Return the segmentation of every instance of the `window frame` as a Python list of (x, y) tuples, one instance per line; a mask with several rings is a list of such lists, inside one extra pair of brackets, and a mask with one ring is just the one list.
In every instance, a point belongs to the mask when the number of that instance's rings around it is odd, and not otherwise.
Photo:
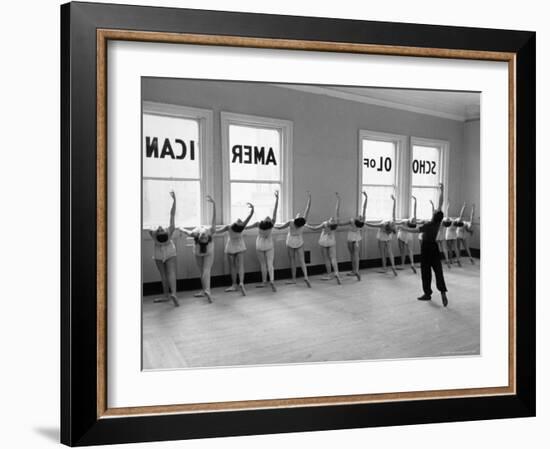
[[(409, 167), (408, 174), (409, 178), (408, 183), (409, 193), (408, 197), (412, 200), (412, 194), (413, 188), (432, 188), (434, 187), (420, 186), (414, 186), (412, 182), (413, 178), (412, 168), (413, 154), (414, 146), (420, 146), (433, 147), (439, 149), (440, 153), (440, 161), (439, 182), (443, 183), (445, 195), (443, 199), (443, 210), (445, 210), (448, 197), (448, 191), (449, 157), (450, 145), (449, 141), (437, 139), (411, 136), (410, 140), (409, 159)], [(412, 211), (408, 210), (409, 216)], [(408, 207), (410, 208), (410, 200)]]
[[(399, 134), (382, 132), (364, 129), (360, 129), (358, 135), (358, 152), (357, 185), (358, 185), (356, 202), (357, 206), (357, 210), (361, 210), (362, 204), (362, 192), (364, 186), (381, 186), (373, 184), (363, 184), (363, 140), (372, 140), (377, 141), (390, 142), (395, 144), (395, 176), (394, 181), (396, 200), (396, 212), (397, 218), (403, 215), (408, 207), (403, 200), (406, 196), (407, 192), (405, 191), (407, 183), (402, 180), (402, 174), (407, 173), (403, 170), (407, 163), (408, 136)], [(377, 217), (376, 220), (382, 220), (387, 217)]]
[[(209, 222), (208, 211), (206, 196), (214, 194), (213, 177), (213, 173), (209, 173), (208, 167), (213, 167), (213, 110), (198, 108), (188, 106), (157, 102), (147, 101), (142, 101), (141, 121), (144, 114), (178, 118), (189, 119), (198, 121), (199, 129), (199, 172), (200, 178), (198, 179), (200, 186), (200, 218), (201, 224), (205, 224)], [(155, 177), (143, 176), (143, 126), (142, 124), (141, 143), (142, 152), (141, 155), (141, 175), (142, 190), (144, 180), (192, 181), (197, 181), (197, 178), (177, 177)], [(142, 221), (143, 223), (143, 191), (142, 193)]]
[[(264, 183), (281, 185), (280, 200), (279, 206), (281, 221), (288, 221), (292, 215), (293, 205), (293, 180), (292, 176), (293, 162), (293, 122), (289, 120), (260, 116), (220, 111), (220, 123), (222, 158), (222, 183), (223, 219), (226, 224), (231, 223), (231, 182), (240, 182), (250, 184)], [(230, 177), (229, 132), (229, 125), (256, 127), (280, 131), (281, 139), (280, 145), (281, 177), (279, 182), (273, 181), (263, 181), (257, 182), (253, 180), (231, 181)]]

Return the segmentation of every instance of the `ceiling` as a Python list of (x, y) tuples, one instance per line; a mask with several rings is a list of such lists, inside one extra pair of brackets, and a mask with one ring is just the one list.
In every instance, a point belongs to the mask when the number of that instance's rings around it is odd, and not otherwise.
[(299, 85), (292, 85), (278, 85), (281, 87), (329, 96), (368, 104), (372, 104), (399, 109), (461, 121), (480, 118), (480, 92), (439, 91), (431, 90), (397, 89), (358, 87)]

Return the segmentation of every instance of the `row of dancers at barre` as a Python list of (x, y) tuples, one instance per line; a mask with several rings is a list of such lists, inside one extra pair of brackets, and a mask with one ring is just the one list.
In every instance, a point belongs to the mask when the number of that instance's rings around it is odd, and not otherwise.
[[(369, 221), (365, 219), (369, 195), (364, 191), (362, 208), (355, 217), (340, 221), (340, 195), (336, 193), (335, 215), (319, 224), (307, 223), (311, 205), (311, 194), (307, 192), (306, 204), (303, 212), (297, 214), (294, 219), (281, 223), (275, 223), (279, 201), (279, 192), (275, 191), (273, 214), (259, 221), (251, 222), (254, 212), (254, 206), (248, 202), (249, 214), (244, 220), (240, 219), (229, 225), (216, 226), (216, 204), (210, 195), (205, 198), (212, 206), (211, 226), (200, 226), (192, 230), (175, 227), (176, 197), (173, 191), (169, 193), (173, 200), (170, 212), (170, 225), (166, 228), (161, 226), (149, 232), (154, 244), (154, 259), (160, 275), (163, 289), (163, 296), (154, 302), (172, 301), (175, 306), (179, 306), (176, 290), (176, 260), (177, 252), (174, 240), (178, 231), (194, 240), (193, 252), (200, 274), (202, 290), (194, 296), (207, 298), (209, 302), (213, 301), (210, 285), (211, 270), (214, 260), (214, 234), (228, 233), (225, 251), (230, 268), (232, 284), (225, 292), (241, 291), (242, 296), (246, 295), (244, 280), (244, 255), (247, 250), (243, 236), (243, 230), (257, 228), (256, 251), (260, 263), (262, 281), (256, 288), (270, 287), (273, 291), (277, 290), (274, 281), (274, 245), (272, 235), (273, 229), (288, 229), (286, 243), (292, 278), (286, 281), (287, 284), (296, 284), (297, 265), (301, 267), (306, 286), (312, 288), (304, 256), (303, 230), (320, 231), (319, 243), (326, 268), (326, 274), (320, 278), (327, 281), (334, 279), (340, 285), (342, 281), (336, 257), (336, 231), (339, 226), (348, 228), (347, 243), (352, 269), (348, 276), (354, 276), (359, 282), (362, 278), (359, 272), (360, 244), (364, 227), (377, 228), (377, 238), (382, 264), (382, 272), (387, 272), (386, 259), (389, 258), (392, 272), (396, 277), (398, 269), (403, 269), (407, 254), (412, 271), (416, 273), (412, 250), (413, 233), (409, 232), (425, 222), (416, 218), (416, 199), (413, 195), (413, 216), (405, 220), (396, 220), (396, 197), (391, 194), (392, 208), (392, 219), (384, 221)], [(439, 249), (444, 255), (449, 269), (454, 259), (460, 266), (460, 246), (464, 247), (473, 264), (467, 237), (473, 233), (472, 223), (475, 211), (475, 204), (472, 208), (469, 221), (463, 221), (464, 203), (458, 217), (445, 217), (437, 237)], [(396, 234), (401, 258), (401, 265), (396, 267), (391, 242)], [(434, 204), (430, 201), (434, 212)]]

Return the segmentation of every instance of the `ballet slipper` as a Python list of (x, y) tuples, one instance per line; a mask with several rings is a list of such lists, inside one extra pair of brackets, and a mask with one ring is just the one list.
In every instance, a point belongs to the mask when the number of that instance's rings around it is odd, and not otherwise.
[(312, 288), (311, 284), (308, 278), (305, 278), (304, 281), (306, 284), (308, 288)]
[(271, 281), (270, 284), (271, 288), (273, 292), (277, 292), (276, 286), (275, 285), (273, 281)]
[(357, 273), (356, 271), (355, 275), (358, 281), (361, 281), (361, 276), (358, 271)]
[(153, 301), (153, 303), (161, 303), (169, 301), (169, 298), (167, 297), (163, 297), (159, 298), (155, 298)]
[(246, 291), (244, 286), (241, 282), (241, 284), (239, 284), (239, 288), (241, 292), (242, 296), (246, 296)]
[(205, 295), (203, 291), (201, 291), (196, 293), (195, 292), (194, 297), (204, 297)]
[(225, 289), (225, 292), (233, 292), (237, 291), (237, 287), (234, 285), (233, 285), (230, 287)]
[(209, 291), (204, 291), (204, 294), (207, 298), (209, 302), (209, 303), (213, 303), (214, 302), (212, 297)]
[(179, 302), (176, 296), (177, 295), (170, 295), (170, 297), (172, 301), (173, 302), (175, 307), (179, 307)]

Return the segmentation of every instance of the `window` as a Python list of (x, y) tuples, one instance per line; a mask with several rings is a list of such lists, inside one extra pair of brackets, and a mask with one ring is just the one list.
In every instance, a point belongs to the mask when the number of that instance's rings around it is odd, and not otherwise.
[(224, 200), (231, 207), (224, 207), (224, 223), (230, 223), (239, 218), (243, 219), (250, 213), (246, 203), (252, 203), (255, 208), (254, 218), (259, 220), (272, 215), (274, 202), (274, 191), (280, 190), (280, 200), (277, 220), (281, 221), (289, 217), (291, 190), (291, 156), (292, 123), (288, 121), (229, 113), (221, 113), (222, 135), (222, 148), (224, 164), (224, 186), (223, 190)]
[(448, 142), (413, 138), (411, 141), (412, 150), (411, 159), (411, 194), (417, 198), (417, 217), (420, 219), (429, 219), (432, 215), (430, 200), (437, 206), (439, 199), (439, 190), (438, 186), (440, 182), (445, 183), (446, 165), (445, 167), (446, 155), (448, 148)]
[(206, 221), (204, 215), (204, 197), (212, 190), (208, 187), (206, 169), (211, 136), (211, 112), (178, 106), (144, 102), (142, 121), (143, 138), (142, 149), (142, 181), (143, 185), (142, 198), (142, 211), (143, 227), (147, 229), (169, 225), (169, 214), (172, 202), (169, 192), (173, 190), (177, 196), (176, 225), (184, 227), (197, 225)]
[[(361, 185), (361, 190), (368, 193), (368, 204), (366, 218), (372, 220), (390, 219), (392, 215), (392, 206), (391, 195), (395, 194), (397, 198), (397, 214), (400, 210), (400, 192), (397, 191), (399, 187), (397, 183), (400, 159), (400, 154), (405, 143), (405, 137), (368, 131), (360, 131), (360, 142), (359, 161)], [(358, 195), (361, 202), (362, 195)]]

